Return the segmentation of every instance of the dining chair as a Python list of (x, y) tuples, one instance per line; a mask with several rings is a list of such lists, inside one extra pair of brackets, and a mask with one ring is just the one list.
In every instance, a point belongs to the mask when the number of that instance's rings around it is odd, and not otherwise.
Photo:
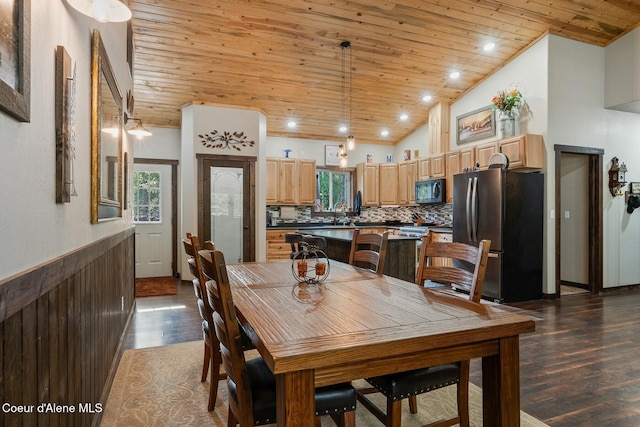
[[(245, 427), (274, 423), (276, 419), (276, 382), (275, 377), (261, 356), (246, 361), (241, 342), (241, 334), (227, 273), (224, 257), (221, 251), (211, 251), (214, 268), (214, 278), (206, 283), (207, 292), (212, 305), (220, 303), (221, 310), (213, 313), (216, 334), (220, 343), (223, 365), (227, 373), (229, 404), (228, 426), (239, 425)], [(315, 389), (315, 400), (316, 427), (320, 425), (318, 417), (330, 414), (338, 426), (355, 427), (356, 392), (348, 382)]]
[(380, 275), (384, 273), (384, 265), (386, 257), (388, 237), (387, 231), (381, 234), (377, 233), (361, 233), (359, 229), (354, 229), (349, 258), (349, 264), (367, 268)]
[(292, 259), (297, 256), (299, 257), (303, 256), (301, 252), (303, 248), (304, 244), (315, 247), (316, 248), (322, 250), (326, 249), (326, 241), (325, 237), (308, 235), (302, 233), (296, 232), (285, 233), (285, 242), (290, 244), (291, 248), (291, 252), (290, 257)]
[[(193, 276), (192, 282), (197, 300), (198, 311), (202, 320), (201, 326), (203, 331), (204, 349), (203, 363), (201, 377), (201, 382), (206, 381), (209, 371), (211, 371), (209, 398), (207, 407), (210, 412), (215, 408), (215, 404), (217, 397), (217, 385), (219, 380), (226, 378), (226, 374), (220, 374), (221, 359), (219, 355), (219, 345), (212, 327), (213, 323), (211, 310), (207, 300), (206, 290), (204, 286), (205, 280), (199, 258), (198, 253), (200, 249), (200, 243), (197, 236), (187, 233), (185, 239), (183, 239), (183, 246), (188, 257), (188, 263), (190, 271)], [(204, 246), (209, 249), (214, 249), (214, 244), (210, 241), (205, 241)]]
[[(409, 399), (410, 413), (417, 413), (417, 395), (457, 383), (457, 402), (458, 412), (456, 416), (446, 420), (442, 420), (428, 425), (430, 427), (443, 427), (458, 424), (462, 427), (469, 427), (469, 415), (468, 402), (470, 361), (466, 360), (366, 379), (374, 388), (357, 390), (358, 398), (368, 410), (388, 427), (401, 427), (402, 400)], [(454, 284), (469, 291), (469, 300), (479, 303), (481, 296), (486, 270), (490, 244), (490, 240), (482, 240), (478, 247), (456, 242), (430, 242), (429, 236), (425, 236), (422, 241), (419, 266), (416, 275), (416, 284), (423, 286), (426, 280), (448, 285)], [(365, 395), (376, 391), (381, 392), (387, 399), (386, 414), (369, 400)], [(432, 258), (452, 258), (454, 266), (432, 266)]]
[[(212, 312), (220, 311), (222, 308), (220, 298), (214, 293), (207, 294), (206, 283), (211, 280), (215, 280), (216, 274), (216, 268), (214, 264), (213, 253), (213, 248), (206, 248), (198, 252), (203, 279), (205, 296), (204, 300)], [(255, 348), (250, 337), (254, 332), (248, 327), (246, 328), (239, 324), (242, 341), (241, 341), (243, 350), (250, 350)]]

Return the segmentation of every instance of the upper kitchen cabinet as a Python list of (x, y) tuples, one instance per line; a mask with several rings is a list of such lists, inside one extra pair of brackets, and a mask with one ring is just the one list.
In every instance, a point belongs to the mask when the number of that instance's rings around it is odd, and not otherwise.
[(544, 167), (544, 147), (543, 140), (541, 135), (527, 134), (491, 142), (475, 146), (475, 160), (479, 165), (479, 169), (487, 169), (489, 165), (489, 158), (495, 153), (501, 152), (506, 155), (509, 161), (509, 169), (539, 169)]
[(459, 150), (460, 154), (460, 170), (463, 171), (466, 169), (470, 169), (474, 168), (476, 163), (475, 152), (474, 147), (470, 147), (463, 149)]
[(449, 104), (441, 102), (432, 107), (429, 112), (429, 155), (443, 154), (449, 150)]
[(266, 158), (266, 181), (268, 184), (266, 187), (266, 205), (274, 205), (279, 203), (279, 177), (280, 173), (279, 164), (279, 160), (272, 158)]
[(361, 200), (362, 206), (379, 206), (379, 165), (372, 163), (360, 163), (356, 165), (356, 190), (361, 192)]
[(315, 201), (315, 191), (316, 179), (315, 168), (316, 164), (315, 160), (294, 159), (286, 158), (266, 158), (266, 177), (267, 181), (266, 202), (269, 205), (313, 205)]
[(544, 146), (542, 136), (538, 135), (527, 134), (516, 137), (505, 139), (498, 141), (499, 151), (506, 155), (509, 161), (509, 169), (540, 169), (544, 167)]
[(475, 159), (478, 164), (480, 169), (487, 169), (489, 165), (489, 158), (495, 153), (499, 152), (498, 143), (497, 141), (483, 144), (475, 146)]
[(412, 160), (403, 162), (398, 165), (398, 202), (401, 204), (415, 204), (415, 183), (417, 179), (418, 160)]
[(298, 163), (299, 187), (298, 192), (298, 200), (300, 205), (314, 205), (316, 197), (316, 160), (299, 160)]
[(446, 174), (445, 165), (445, 153), (433, 156), (430, 158), (431, 168), (431, 173), (430, 178), (444, 178)]
[(398, 163), (383, 163), (379, 165), (379, 190), (380, 188), (379, 195), (380, 205), (398, 205)]
[(297, 161), (294, 159), (279, 159), (279, 204), (294, 205), (298, 203), (298, 174)]
[(418, 164), (418, 180), (423, 180), (428, 179), (431, 175), (431, 159), (428, 157), (424, 158), (420, 158), (417, 160)]

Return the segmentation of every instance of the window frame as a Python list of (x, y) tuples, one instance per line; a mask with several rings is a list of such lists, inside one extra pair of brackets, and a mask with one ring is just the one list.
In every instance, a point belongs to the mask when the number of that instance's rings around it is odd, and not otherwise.
[[(346, 213), (348, 217), (354, 215), (353, 211), (355, 190), (355, 168), (351, 167), (344, 168), (328, 166), (316, 166), (316, 184), (318, 184), (319, 176), (319, 172), (342, 173), (348, 173), (350, 182), (349, 194), (347, 204), (348, 211)], [(330, 210), (316, 211), (316, 209), (312, 209), (311, 217), (319, 217), (334, 216), (333, 205)], [(316, 187), (316, 194), (318, 194), (319, 189)]]
[[(162, 224), (163, 220), (162, 215), (162, 171), (142, 170), (139, 169), (134, 171), (133, 179), (132, 216), (132, 220), (134, 224), (147, 225), (151, 225)], [(136, 212), (139, 211), (139, 204), (136, 203), (136, 199), (138, 199), (137, 189), (135, 183), (137, 174), (141, 173), (152, 174), (158, 174), (158, 201), (157, 205), (158, 213), (158, 221), (140, 221), (136, 219)], [(147, 209), (151, 208), (151, 204), (147, 202)]]

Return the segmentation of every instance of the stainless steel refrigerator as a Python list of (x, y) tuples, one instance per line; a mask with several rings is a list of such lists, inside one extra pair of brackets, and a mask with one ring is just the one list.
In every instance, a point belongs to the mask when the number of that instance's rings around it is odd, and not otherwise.
[(544, 175), (540, 173), (531, 173), (504, 171), (498, 168), (481, 171), (457, 174), (453, 178), (453, 241), (477, 245), (481, 239), (491, 239), (490, 255), (482, 294), (484, 298), (499, 302), (510, 302), (537, 299), (542, 298), (543, 229)]

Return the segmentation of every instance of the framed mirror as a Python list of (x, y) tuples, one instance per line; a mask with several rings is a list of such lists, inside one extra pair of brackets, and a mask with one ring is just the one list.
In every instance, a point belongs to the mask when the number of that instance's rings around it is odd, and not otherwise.
[(91, 137), (92, 146), (91, 155), (91, 223), (97, 223), (109, 219), (120, 218), (122, 214), (122, 143), (123, 133), (122, 106), (123, 98), (118, 86), (104, 46), (98, 30), (94, 30), (92, 42), (91, 81), (92, 110)]

